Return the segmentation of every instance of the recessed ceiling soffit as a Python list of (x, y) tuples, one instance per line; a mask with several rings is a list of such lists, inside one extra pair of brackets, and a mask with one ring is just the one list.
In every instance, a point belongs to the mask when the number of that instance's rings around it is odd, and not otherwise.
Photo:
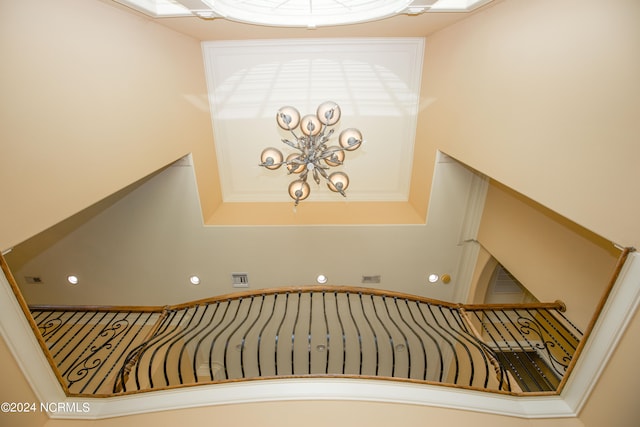
[[(334, 139), (346, 128), (357, 128), (363, 133), (364, 141), (359, 149), (348, 153), (348, 161), (336, 169), (347, 174), (353, 183), (349, 188), (348, 201), (387, 202), (407, 202), (410, 188), (417, 117), (419, 108), (424, 44), (423, 38), (405, 38), (383, 39), (300, 39), (205, 42), (203, 46), (210, 105), (222, 192), (224, 202), (291, 202), (287, 190), (292, 177), (286, 173), (273, 173), (259, 166), (261, 152), (267, 147), (276, 147), (287, 157), (293, 151), (281, 141), (289, 136), (276, 125), (276, 114), (282, 106), (295, 106), (302, 115), (315, 113), (317, 106), (326, 101), (332, 101), (340, 105), (342, 112), (340, 121), (336, 126)], [(324, 186), (313, 185), (313, 201), (338, 201), (342, 198)]]

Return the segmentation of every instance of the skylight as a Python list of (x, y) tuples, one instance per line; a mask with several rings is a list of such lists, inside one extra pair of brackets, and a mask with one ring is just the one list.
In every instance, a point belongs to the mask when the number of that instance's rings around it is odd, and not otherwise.
[(303, 27), (313, 28), (321, 26), (349, 24), (374, 20), (401, 14), (414, 15), (430, 12), (467, 12), (493, 0), (311, 0), (248, 0), (240, 2), (231, 0), (114, 0), (151, 16), (159, 18), (164, 17), (195, 16), (205, 19), (213, 19), (220, 18), (243, 22), (272, 26)]

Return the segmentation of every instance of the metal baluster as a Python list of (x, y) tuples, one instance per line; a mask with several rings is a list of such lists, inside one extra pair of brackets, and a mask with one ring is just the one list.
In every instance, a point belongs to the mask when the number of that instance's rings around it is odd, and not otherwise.
[(359, 348), (359, 375), (363, 374), (362, 373), (363, 353), (362, 348), (362, 339), (359, 327), (354, 317), (353, 312), (351, 306), (350, 296), (349, 292), (346, 293), (347, 299), (348, 307), (351, 318), (352, 321), (356, 329), (357, 334), (358, 338)]
[[(565, 334), (549, 320), (547, 316), (551, 317), (560, 325), (560, 321), (554, 317), (552, 313), (548, 310), (535, 309), (536, 313), (542, 318), (553, 331), (548, 330), (531, 312), (528, 308), (525, 312), (530, 316), (531, 321), (535, 322), (544, 334), (540, 333), (543, 344), (540, 350), (545, 350), (550, 359), (550, 367), (562, 378), (577, 347), (567, 337), (565, 333), (572, 337), (576, 343), (580, 341), (562, 324)], [(560, 360), (550, 352), (549, 347), (557, 347), (561, 349), (565, 356)], [(527, 319), (516, 309), (513, 311), (520, 316), (520, 318)], [(522, 328), (526, 328), (527, 326), (518, 321)], [(563, 343), (557, 338), (561, 336)], [(547, 342), (548, 338), (552, 342)], [(566, 342), (566, 346), (562, 344)], [(561, 365), (560, 369), (557, 365)]]
[[(216, 302), (212, 313), (209, 317), (208, 323), (201, 328), (198, 332), (193, 334), (191, 338), (186, 342), (182, 350), (184, 351), (189, 343), (193, 340), (195, 340), (198, 336), (204, 332), (203, 336), (197, 341), (193, 352), (192, 369), (195, 383), (199, 382), (198, 381), (198, 368), (197, 364), (199, 352), (200, 347), (203, 342), (209, 335), (214, 329), (209, 330), (209, 328), (213, 322), (218, 310), (220, 303)], [(203, 312), (203, 316), (208, 311), (212, 304), (210, 302), (206, 307), (205, 312)], [(183, 358), (181, 352), (179, 359)], [(211, 373), (211, 367), (209, 364), (210, 371)], [(213, 380), (212, 376), (209, 380)]]
[[(182, 384), (186, 383), (184, 380), (182, 371), (183, 367), (181, 362), (188, 344), (198, 335), (192, 332), (198, 329), (209, 309), (208, 303), (204, 308), (197, 322), (189, 329), (186, 328), (180, 336), (174, 340), (170, 347), (171, 347), (180, 340), (183, 340), (178, 357), (177, 370), (179, 383)], [(189, 323), (190, 325), (201, 306), (197, 306), (195, 312), (191, 317)], [(193, 373), (194, 381), (197, 382), (197, 377), (196, 370), (193, 368)], [(195, 362), (197, 352), (194, 352), (193, 358)], [(165, 377), (166, 375), (166, 357), (165, 359)], [(184, 338), (190, 335), (191, 335), (188, 339), (184, 340)], [(171, 349), (167, 349), (167, 355)]]
[[(437, 350), (439, 363), (439, 370), (438, 381), (442, 382), (443, 375), (444, 371), (444, 360), (442, 350), (440, 345), (435, 338), (428, 332), (426, 328), (421, 325), (416, 319), (407, 299), (404, 299), (405, 304), (408, 312), (412, 320), (415, 324), (433, 343), (436, 350)], [(418, 336), (420, 341), (424, 356), (424, 367), (423, 380), (427, 380), (428, 375), (429, 359), (427, 351), (428, 345), (425, 345), (424, 339), (422, 336)], [(424, 320), (424, 314), (423, 317)]]
[[(181, 315), (178, 321), (174, 323), (172, 330), (166, 335), (159, 335), (160, 339), (155, 342), (153, 348), (155, 347), (151, 353), (150, 359), (148, 363), (148, 368), (147, 372), (150, 385), (153, 389), (154, 386), (153, 381), (153, 375), (152, 368), (154, 364), (154, 360), (156, 356), (158, 356), (160, 349), (170, 342), (173, 335), (175, 334), (179, 334), (179, 328), (182, 321), (187, 314), (187, 310), (182, 310), (178, 311), (174, 311), (172, 314), (172, 320), (176, 319), (180, 312)], [(145, 353), (152, 348), (151, 346), (143, 350), (143, 353)], [(168, 380), (165, 375), (165, 385), (170, 385)], [(166, 352), (165, 355), (166, 358)]]
[[(171, 385), (171, 381), (168, 374), (167, 366), (172, 348), (178, 343), (183, 340), (184, 337), (188, 335), (191, 325), (200, 309), (200, 305), (193, 307), (193, 313), (191, 313), (192, 308), (183, 308), (184, 316), (188, 316), (187, 324), (182, 328), (182, 330), (175, 334), (164, 352), (163, 363), (163, 371), (166, 385)], [(180, 359), (178, 359), (177, 367), (179, 383), (182, 384), (182, 375)], [(178, 326), (182, 326), (182, 321), (180, 321)]]
[[(454, 359), (454, 363), (455, 369), (453, 383), (458, 385), (458, 379), (460, 371), (460, 361), (458, 357), (458, 353), (453, 342), (449, 338), (449, 337), (453, 338), (451, 333), (445, 329), (443, 327), (438, 320), (433, 312), (433, 311), (430, 303), (423, 304), (416, 302), (418, 310), (426, 324), (436, 332), (449, 346), (451, 350)], [(436, 328), (429, 322), (427, 320), (421, 307), (425, 307), (428, 312), (438, 328)]]
[[(256, 323), (261, 316), (265, 298), (264, 294), (261, 295), (261, 300), (257, 315), (254, 320), (249, 327), (245, 332), (242, 338), (240, 359), (241, 365), (241, 372), (242, 378), (245, 378), (244, 361), (244, 353), (246, 338), (249, 333), (253, 328)], [(251, 308), (251, 304), (247, 313), (247, 319)], [(259, 338), (258, 340), (258, 347), (259, 345)], [(253, 297), (252, 300), (253, 303)], [(259, 366), (259, 360), (258, 363)]]
[(322, 295), (322, 304), (324, 316), (325, 324), (326, 336), (325, 353), (325, 374), (328, 374), (329, 365), (330, 345), (330, 334), (326, 306), (325, 292), (323, 290)]
[[(273, 294), (273, 303), (271, 308), (271, 312), (268, 318), (262, 327), (258, 335), (257, 342), (257, 360), (258, 376), (260, 377), (262, 376), (261, 361), (261, 351), (262, 335), (265, 329), (270, 323), (274, 315), (278, 294)], [(276, 347), (277, 349), (277, 342)]]
[[(99, 325), (100, 322), (110, 313), (104, 312), (101, 318), (96, 322), (93, 325), (85, 334), (84, 336), (77, 341), (75, 346), (60, 360), (57, 362), (59, 366), (62, 366), (69, 356), (74, 353), (77, 348), (86, 340)], [(74, 337), (78, 335), (85, 327), (88, 327), (93, 319), (98, 313), (94, 311), (94, 315), (90, 317), (89, 322), (84, 324), (73, 334), (74, 336), (63, 344), (61, 348), (52, 356), (56, 359), (65, 348), (72, 342)], [(73, 328), (68, 328), (70, 329), (66, 332), (51, 345), (50, 349), (53, 350), (60, 340)], [(75, 313), (69, 319), (73, 318), (77, 312), (73, 312)], [(84, 315), (79, 318), (82, 319)], [(94, 342), (92, 341), (89, 345), (90, 345)], [(63, 375), (67, 373), (65, 372)]]
[[(423, 379), (426, 378), (427, 368), (427, 356), (426, 349), (422, 340), (419, 334), (415, 330), (407, 321), (403, 315), (398, 305), (397, 298), (394, 298), (394, 303), (397, 311), (400, 318), (407, 327), (413, 334), (416, 338), (420, 344), (423, 361)], [(411, 364), (410, 362), (409, 374), (409, 378), (411, 378)], [(410, 317), (415, 321), (412, 314), (410, 312)], [(407, 342), (407, 348), (410, 348), (408, 341)], [(403, 300), (406, 304), (408, 300), (404, 299)]]
[[(120, 366), (120, 360), (126, 360), (126, 355), (127, 355), (126, 351), (121, 352), (116, 361), (114, 361), (107, 373), (103, 377), (94, 390), (93, 393), (95, 395), (102, 386), (106, 379), (110, 376), (112, 371), (118, 366)], [(150, 320), (154, 314), (153, 312), (148, 312), (146, 318), (142, 322), (140, 326), (131, 338), (128, 343), (124, 348), (128, 350), (139, 335), (145, 326), (151, 323)]]
[[(41, 331), (42, 336), (49, 345), (50, 350), (51, 349), (55, 348), (70, 332), (77, 323), (89, 323), (81, 321), (87, 313), (90, 314), (89, 312), (71, 312), (71, 315), (64, 321), (63, 317), (70, 312), (56, 312), (60, 313), (57, 317), (48, 321), (44, 326), (44, 330)], [(68, 324), (73, 325), (64, 331), (55, 341), (52, 341), (59, 331)], [(63, 349), (66, 347), (76, 334), (73, 334), (73, 336), (65, 342), (65, 343), (55, 356)], [(80, 315), (77, 321), (71, 321), (78, 314)], [(54, 326), (51, 330), (46, 330), (53, 326)], [(56, 326), (55, 321), (59, 321)]]
[[(378, 313), (373, 295), (371, 295), (372, 304), (375, 316), (382, 327), (385, 331), (389, 339), (392, 360), (391, 365), (391, 377), (395, 376), (395, 346), (394, 342), (393, 337), (384, 323), (380, 317)], [(384, 302), (385, 297), (382, 295), (382, 304), (386, 306)], [(376, 375), (378, 374), (376, 371)]]
[(280, 332), (287, 314), (288, 313), (289, 293), (287, 291), (285, 301), (285, 306), (283, 312), (282, 318), (279, 324), (278, 328), (276, 332), (275, 342), (275, 372), (276, 376), (279, 374), (278, 369), (278, 348)]
[[(360, 304), (364, 319), (368, 326), (371, 331), (375, 348), (375, 375), (378, 375), (379, 371), (379, 347), (378, 340), (376, 332), (371, 323), (368, 317), (365, 309), (363, 300), (362, 293), (358, 293)], [(372, 298), (372, 305), (373, 303), (373, 296)], [(361, 359), (361, 366), (362, 364), (362, 357)]]
[[(531, 380), (535, 383), (539, 390), (544, 390), (548, 388), (554, 389), (555, 387), (549, 380), (537, 364), (530, 356), (528, 351), (522, 346), (522, 341), (525, 341), (530, 348), (533, 349), (532, 343), (520, 332), (521, 341), (512, 332), (512, 329), (517, 328), (517, 325), (512, 321), (504, 310), (498, 310), (493, 313), (502, 325), (505, 323), (501, 321), (497, 313), (501, 313), (506, 318), (507, 322), (514, 326), (514, 328), (509, 327), (505, 327), (505, 330), (517, 345), (520, 350), (524, 358), (521, 360), (517, 352), (512, 353), (516, 357)], [(545, 385), (538, 383), (536, 376), (531, 373), (531, 367), (535, 370), (545, 383)], [(511, 345), (507, 344), (511, 350), (512, 349)], [(525, 363), (525, 358), (529, 362)]]
[(342, 342), (343, 353), (342, 362), (342, 369), (341, 373), (345, 375), (346, 361), (346, 337), (344, 327), (340, 313), (338, 299), (338, 293), (334, 292), (335, 303), (336, 311), (337, 316), (341, 330)]
[(309, 299), (310, 303), (309, 310), (309, 324), (307, 337), (308, 359), (308, 374), (311, 375), (311, 363), (312, 361), (311, 357), (312, 355), (311, 351), (312, 331), (312, 326), (313, 304), (313, 293), (309, 293)]
[(296, 308), (296, 314), (291, 334), (291, 371), (292, 375), (295, 375), (295, 333), (297, 326), (300, 313), (301, 295), (298, 291), (298, 302)]
[[(393, 318), (390, 313), (386, 298), (383, 296), (383, 303), (387, 313), (387, 315), (393, 324), (402, 336), (405, 343), (405, 348), (407, 352), (408, 369), (408, 373), (407, 378), (411, 378), (411, 351), (409, 343), (406, 335), (399, 326)], [(395, 296), (393, 299), (397, 308), (397, 302)], [(398, 351), (396, 347), (394, 347), (394, 352)]]
[(459, 310), (450, 310), (449, 310), (458, 327), (455, 329), (464, 340), (468, 341), (470, 345), (476, 348), (483, 360), (484, 372), (484, 378), (483, 387), (487, 387), (491, 371), (492, 363), (488, 358), (485, 351), (493, 352), (479, 340), (475, 336), (472, 332), (468, 330), (467, 326)]
[[(94, 346), (92, 345), (87, 348), (89, 352), (86, 357), (82, 358), (84, 351), (73, 365), (67, 371), (66, 377), (69, 387), (76, 383), (78, 383), (86, 378), (90, 371), (94, 370), (94, 374), (102, 365), (105, 361), (97, 356), (102, 356), (102, 351), (111, 349), (113, 340), (127, 331), (130, 325), (126, 315), (118, 320), (115, 314), (112, 320), (100, 333), (92, 342), (94, 342), (99, 338), (105, 338), (105, 340), (100, 340), (98, 345)], [(110, 356), (107, 353), (106, 357)]]
[[(225, 379), (229, 379), (228, 362), (228, 349), (230, 337), (233, 335), (233, 331), (225, 340), (224, 347), (224, 361), (223, 365), (224, 369)], [(238, 299), (238, 304), (232, 319), (222, 330), (220, 333), (222, 333), (228, 329), (234, 322), (238, 315), (242, 304), (244, 300), (243, 298)]]
[[(487, 324), (491, 325), (495, 331), (500, 337), (503, 343), (506, 343), (506, 340), (502, 334), (491, 320), (488, 320), (488, 314), (492, 312), (488, 310), (483, 310), (482, 312), (485, 319), (487, 319), (486, 321), (483, 321), (478, 314), (474, 310), (474, 314), (481, 324), (486, 333), (488, 334), (495, 346), (496, 352), (501, 352), (502, 347), (497, 341), (495, 336), (491, 332), (487, 326)], [(506, 361), (512, 369), (508, 370), (515, 375), (521, 380), (520, 383), (522, 383), (523, 379), (520, 374), (516, 367), (512, 364), (511, 360), (507, 358)], [(526, 384), (523, 384), (525, 391), (531, 391)]]
[[(121, 336), (117, 343), (113, 346), (109, 343), (111, 352), (102, 359), (101, 367), (95, 369), (93, 375), (86, 381), (84, 385), (78, 393), (83, 393), (88, 386), (93, 380), (96, 376), (98, 372), (102, 367), (102, 365), (106, 364), (109, 359), (114, 353), (118, 348), (124, 339), (134, 328), (134, 326), (138, 321), (142, 315), (142, 312), (139, 312), (138, 315), (133, 322), (130, 322), (126, 330), (120, 334)], [(126, 317), (127, 318), (133, 314), (129, 312)], [(103, 378), (104, 381), (104, 375)]]
[(216, 342), (219, 337), (229, 325), (224, 325), (224, 319), (225, 319), (232, 302), (231, 300), (225, 300), (226, 304), (225, 309), (219, 322), (213, 330), (206, 335), (212, 334), (216, 329), (216, 328), (220, 327), (220, 331), (213, 337), (211, 342), (210, 347), (208, 359), (210, 378), (211, 381), (215, 380), (215, 376), (213, 370), (214, 363), (213, 358), (214, 350)]

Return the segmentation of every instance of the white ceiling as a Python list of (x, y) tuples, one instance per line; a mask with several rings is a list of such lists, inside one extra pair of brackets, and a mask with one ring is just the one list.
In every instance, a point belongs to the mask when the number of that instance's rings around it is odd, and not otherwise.
[[(350, 201), (407, 201), (409, 189), (416, 124), (420, 95), (424, 42), (423, 38), (379, 38), (351, 39), (303, 39), (204, 42), (203, 47), (209, 95), (223, 197), (225, 202), (261, 202), (290, 201), (287, 191), (287, 184), (298, 177), (288, 175), (285, 168), (272, 171), (257, 166), (261, 151), (268, 146), (279, 148), (285, 156), (296, 151), (281, 142), (282, 137), (292, 139), (291, 135), (279, 129), (275, 121), (276, 111), (287, 104), (296, 107), (302, 115), (314, 114), (319, 104), (328, 100), (338, 102), (343, 116), (336, 126), (332, 145), (337, 145), (337, 136), (342, 129), (356, 127), (363, 133), (365, 141), (358, 150), (347, 153), (345, 165), (331, 170), (341, 170), (348, 173), (352, 182), (347, 192)], [(328, 201), (341, 199), (340, 195), (329, 191), (323, 183), (318, 187), (309, 179), (312, 190), (309, 201)]]

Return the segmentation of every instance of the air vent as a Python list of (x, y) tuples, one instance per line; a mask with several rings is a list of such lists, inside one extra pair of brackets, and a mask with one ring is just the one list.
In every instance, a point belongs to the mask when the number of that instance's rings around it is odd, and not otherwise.
[(495, 277), (494, 282), (494, 293), (498, 294), (521, 293), (522, 291), (522, 286), (513, 275), (502, 266), (498, 266)]
[(232, 273), (232, 283), (233, 287), (238, 288), (244, 288), (249, 287), (248, 273)]
[(376, 284), (381, 282), (381, 276), (379, 275), (373, 275), (371, 276), (362, 276), (362, 281), (360, 281), (364, 284)]
[(27, 284), (42, 284), (43, 282), (42, 278), (38, 276), (25, 276), (24, 278)]

